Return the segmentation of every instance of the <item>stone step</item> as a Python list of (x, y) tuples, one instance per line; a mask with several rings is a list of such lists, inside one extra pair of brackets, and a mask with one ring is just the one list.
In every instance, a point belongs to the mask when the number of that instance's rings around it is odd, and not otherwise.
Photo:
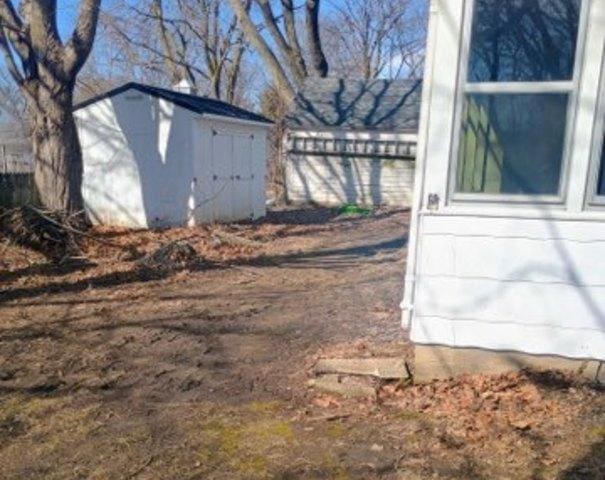
[(317, 390), (338, 395), (349, 398), (376, 398), (376, 388), (369, 385), (361, 384), (349, 381), (343, 381), (338, 374), (328, 374), (309, 381), (309, 386)]
[(316, 374), (338, 374), (353, 375), (372, 376), (378, 378), (389, 380), (398, 379), (406, 379), (410, 377), (408, 368), (404, 359), (400, 358), (356, 358), (352, 359), (320, 359), (313, 369)]

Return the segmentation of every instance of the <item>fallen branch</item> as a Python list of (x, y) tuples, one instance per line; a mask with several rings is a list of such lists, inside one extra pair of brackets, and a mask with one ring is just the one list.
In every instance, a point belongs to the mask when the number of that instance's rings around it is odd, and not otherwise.
[(249, 239), (236, 235), (230, 233), (217, 231), (218, 232), (213, 232), (213, 236), (221, 242), (232, 245), (241, 246), (253, 247), (258, 248), (263, 246), (263, 243), (258, 241)]
[(343, 419), (347, 419), (353, 415), (350, 413), (342, 413), (340, 414), (334, 414), (326, 415), (322, 416), (312, 417), (307, 420), (310, 422), (322, 422), (324, 421), (329, 422)]

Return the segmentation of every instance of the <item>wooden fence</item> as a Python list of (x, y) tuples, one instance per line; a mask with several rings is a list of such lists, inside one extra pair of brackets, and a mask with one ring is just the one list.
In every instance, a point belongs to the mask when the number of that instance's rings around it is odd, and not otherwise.
[(33, 177), (34, 165), (28, 140), (18, 137), (14, 139), (0, 138), (0, 206), (5, 207), (10, 207), (19, 206), (30, 203), (35, 203), (36, 197), (36, 191)]

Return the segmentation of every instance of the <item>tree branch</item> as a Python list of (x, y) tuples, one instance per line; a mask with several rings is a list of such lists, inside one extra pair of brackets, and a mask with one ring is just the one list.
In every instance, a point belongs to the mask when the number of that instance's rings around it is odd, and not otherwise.
[[(281, 55), (286, 62), (294, 78), (299, 85), (303, 83), (308, 74), (304, 59), (297, 40), (295, 45), (289, 44), (279, 28), (276, 17), (274, 13), (269, 0), (255, 0), (259, 7), (263, 17), (264, 23), (277, 47)], [(288, 8), (284, 0), (284, 13), (287, 13)], [(293, 15), (292, 10), (289, 15)], [(295, 48), (298, 44), (298, 50)], [(286, 19), (286, 24), (289, 22)]]
[(69, 76), (73, 76), (77, 74), (84, 64), (92, 48), (96, 32), (100, 9), (101, 0), (81, 0), (76, 26), (71, 38), (65, 47), (64, 52), (64, 67)]
[(293, 101), (295, 97), (295, 91), (286, 74), (275, 55), (250, 18), (250, 14), (246, 9), (241, 0), (228, 0), (238, 20), (240, 27), (250, 43), (254, 47), (265, 62), (273, 77), (275, 82), (281, 93), (287, 101)]
[(0, 50), (2, 51), (8, 71), (13, 79), (19, 86), (23, 85), (25, 78), (24, 74), (18, 68), (6, 35), (4, 28), (0, 27)]

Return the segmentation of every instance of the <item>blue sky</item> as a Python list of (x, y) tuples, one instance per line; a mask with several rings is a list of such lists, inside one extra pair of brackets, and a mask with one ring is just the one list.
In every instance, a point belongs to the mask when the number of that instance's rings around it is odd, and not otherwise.
[[(58, 25), (62, 38), (66, 38), (71, 34), (77, 14), (77, 9), (79, 4), (79, 0), (58, 0)], [(321, 8), (322, 8), (322, 12), (328, 12), (343, 4), (343, 0), (323, 0)], [(132, 4), (137, 3), (137, 0), (102, 0), (102, 8), (106, 10), (117, 4), (132, 3)], [(412, 0), (415, 5), (419, 6), (427, 2), (429, 0)], [(166, 4), (174, 0), (165, 0)]]

